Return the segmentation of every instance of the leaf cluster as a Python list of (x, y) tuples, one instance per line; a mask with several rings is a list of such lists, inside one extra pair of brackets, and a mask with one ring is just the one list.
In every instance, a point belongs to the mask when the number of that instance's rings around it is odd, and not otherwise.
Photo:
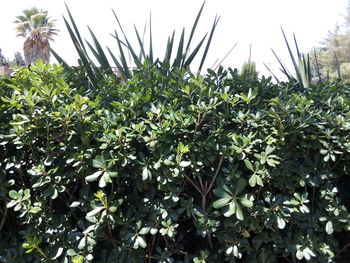
[(99, 93), (77, 83), (69, 83), (62, 66), (38, 63), (29, 68), (18, 68), (11, 79), (0, 80), (0, 262), (7, 262), (230, 262), (345, 262), (349, 257), (348, 251), (350, 220), (349, 186), (350, 160), (350, 87), (341, 83), (311, 85), (306, 89), (293, 81), (275, 84), (268, 78), (259, 79), (239, 74), (237, 70), (219, 68), (204, 75), (193, 74), (185, 68), (177, 69), (165, 76), (159, 67), (144, 67), (128, 81), (118, 82), (111, 73), (98, 83)]

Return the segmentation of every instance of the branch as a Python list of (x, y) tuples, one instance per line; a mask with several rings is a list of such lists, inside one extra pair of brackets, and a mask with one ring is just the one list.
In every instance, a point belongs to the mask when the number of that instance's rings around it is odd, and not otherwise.
[(350, 246), (350, 242), (342, 248), (333, 258), (336, 258), (337, 257)]
[(191, 183), (200, 194), (202, 194), (202, 192), (200, 188), (195, 184), (191, 178), (190, 178), (184, 173), (185, 178)]
[(224, 156), (222, 155), (219, 162), (216, 172), (212, 181), (211, 182), (211, 183), (207, 189), (206, 192), (206, 194), (208, 194), (212, 188), (215, 182), (221, 168), (224, 158)]

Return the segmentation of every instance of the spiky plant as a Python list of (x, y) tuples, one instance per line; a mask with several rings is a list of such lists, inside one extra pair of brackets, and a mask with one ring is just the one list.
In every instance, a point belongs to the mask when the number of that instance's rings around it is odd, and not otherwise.
[[(148, 45), (145, 45), (143, 35), (134, 27), (137, 40), (137, 45), (132, 45), (124, 30), (118, 17), (114, 11), (113, 12), (116, 19), (118, 29), (111, 35), (116, 40), (118, 56), (115, 51), (107, 47), (108, 52), (117, 69), (122, 80), (126, 80), (131, 78), (133, 73), (133, 68), (138, 70), (145, 68), (160, 67), (163, 74), (168, 75), (174, 69), (185, 68), (189, 67), (200, 52), (202, 46), (204, 48), (198, 68), (198, 72), (202, 71), (207, 55), (216, 27), (219, 21), (220, 17), (215, 17), (210, 31), (200, 38), (199, 42), (193, 44), (193, 38), (205, 4), (204, 0), (195, 19), (189, 35), (188, 39), (185, 38), (185, 27), (182, 31), (177, 44), (175, 40), (175, 30), (169, 37), (166, 46), (165, 54), (164, 58), (157, 58), (153, 51), (153, 39), (151, 17), (149, 23), (149, 28)], [(95, 81), (102, 76), (104, 72), (111, 72), (112, 68), (107, 56), (100, 43), (91, 29), (89, 28), (90, 33), (93, 43), (83, 40), (73, 17), (67, 5), (68, 21), (64, 16), (64, 20), (71, 38), (79, 56), (79, 64), (86, 72), (90, 82), (94, 87), (97, 82)], [(64, 65), (69, 70), (68, 64), (63, 60), (61, 56), (51, 49), (52, 53), (58, 61)], [(131, 54), (132, 64), (128, 63), (127, 54)], [(236, 43), (225, 57), (216, 67), (220, 65), (236, 45)], [(90, 54), (91, 52), (95, 59), (91, 59)], [(97, 61), (99, 65), (94, 62)]]
[[(310, 87), (312, 80), (312, 72), (309, 54), (305, 55), (299, 51), (299, 47), (295, 36), (293, 33), (294, 45), (295, 43), (296, 53), (297, 57), (295, 57), (292, 51), (287, 38), (282, 28), (281, 29), (282, 33), (293, 65), (295, 72), (296, 77), (291, 73), (282, 61), (277, 55), (273, 49), (272, 50), (273, 53), (281, 67), (280, 69), (285, 76), (290, 80), (294, 80), (298, 82), (304, 89)], [(265, 64), (265, 66), (279, 83), (279, 80), (273, 73), (269, 67)], [(318, 66), (316, 64), (316, 69)], [(319, 76), (319, 71), (318, 74)]]
[(45, 62), (49, 62), (50, 58), (50, 46), (49, 41), (53, 40), (53, 36), (57, 35), (57, 30), (54, 24), (55, 20), (51, 20), (49, 16), (47, 11), (40, 10), (34, 7), (33, 8), (24, 10), (22, 15), (16, 16), (15, 24), (16, 22), (16, 28), (17, 36), (26, 38), (25, 40), (23, 48), (26, 65), (27, 66), (39, 59), (43, 60)]

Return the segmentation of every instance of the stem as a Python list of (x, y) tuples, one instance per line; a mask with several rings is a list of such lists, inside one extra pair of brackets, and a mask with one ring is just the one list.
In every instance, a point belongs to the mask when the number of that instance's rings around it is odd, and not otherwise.
[(36, 248), (41, 255), (47, 260), (50, 258), (45, 254), (45, 253), (40, 247), (36, 247)]
[(149, 263), (151, 263), (151, 259), (152, 253), (154, 249), (156, 239), (156, 235), (157, 234), (153, 235), (152, 239), (152, 243), (149, 251)]
[(5, 198), (5, 204), (4, 211), (2, 219), (0, 223), (0, 232), (1, 232), (5, 224), (5, 223), (7, 216), (8, 209), (7, 208), (7, 202)]

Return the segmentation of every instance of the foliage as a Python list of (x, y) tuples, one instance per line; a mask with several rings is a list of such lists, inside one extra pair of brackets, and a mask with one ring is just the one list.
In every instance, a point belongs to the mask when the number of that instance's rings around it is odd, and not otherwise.
[(24, 10), (22, 15), (16, 16), (16, 20), (15, 20), (17, 36), (24, 37), (25, 39), (23, 50), (27, 66), (39, 59), (41, 59), (46, 62), (49, 62), (50, 56), (49, 46), (49, 41), (53, 39), (53, 36), (57, 35), (57, 30), (54, 24), (55, 20), (51, 20), (49, 16), (47, 11), (40, 10), (34, 7), (29, 9)]
[[(202, 46), (206, 46), (200, 59), (200, 63), (198, 69), (198, 73), (202, 70), (217, 25), (221, 17), (215, 17), (211, 30), (202, 37), (198, 43), (193, 43), (193, 38), (205, 4), (204, 2), (199, 11), (192, 26), (188, 40), (185, 37), (185, 27), (182, 31), (177, 46), (175, 50), (175, 30), (168, 38), (164, 58), (160, 58), (155, 55), (153, 49), (152, 21), (150, 16), (148, 32), (148, 46), (145, 43), (146, 26), (143, 31), (143, 34), (134, 26), (137, 43), (136, 48), (130, 41), (123, 28), (119, 19), (114, 10), (112, 10), (117, 23), (118, 30), (116, 30), (112, 36), (117, 42), (119, 56), (107, 48), (110, 57), (118, 70), (120, 76), (123, 80), (127, 80), (132, 77), (134, 69), (141, 70), (143, 66), (150, 67), (158, 66), (164, 75), (170, 75), (174, 69), (188, 68), (199, 54)], [(88, 76), (92, 86), (96, 86), (101, 78), (105, 77), (104, 72), (112, 72), (112, 67), (107, 55), (99, 41), (91, 29), (89, 29), (93, 44), (83, 39), (79, 31), (75, 21), (67, 5), (66, 7), (68, 13), (69, 21), (64, 17), (65, 23), (79, 57), (79, 65), (84, 68)], [(53, 50), (51, 50), (52, 53), (59, 62), (65, 65), (67, 71), (69, 67), (62, 57)], [(131, 64), (127, 62), (127, 54), (129, 54), (133, 61)], [(91, 58), (90, 51), (92, 54), (94, 59)], [(193, 51), (190, 47), (194, 47)]]
[(205, 76), (193, 74), (185, 68), (175, 69), (167, 76), (157, 67), (146, 65), (127, 82), (117, 82), (114, 75), (106, 75), (99, 85), (100, 93), (65, 82), (62, 67), (39, 62), (30, 68), (17, 68), (12, 80), (1, 80), (0, 171), (0, 251), (0, 262), (215, 262), (347, 262), (349, 238), (350, 108), (350, 86), (339, 83), (312, 85), (305, 89), (293, 81), (276, 84), (263, 77), (259, 80), (239, 74), (237, 70), (227, 69), (209, 70)]

